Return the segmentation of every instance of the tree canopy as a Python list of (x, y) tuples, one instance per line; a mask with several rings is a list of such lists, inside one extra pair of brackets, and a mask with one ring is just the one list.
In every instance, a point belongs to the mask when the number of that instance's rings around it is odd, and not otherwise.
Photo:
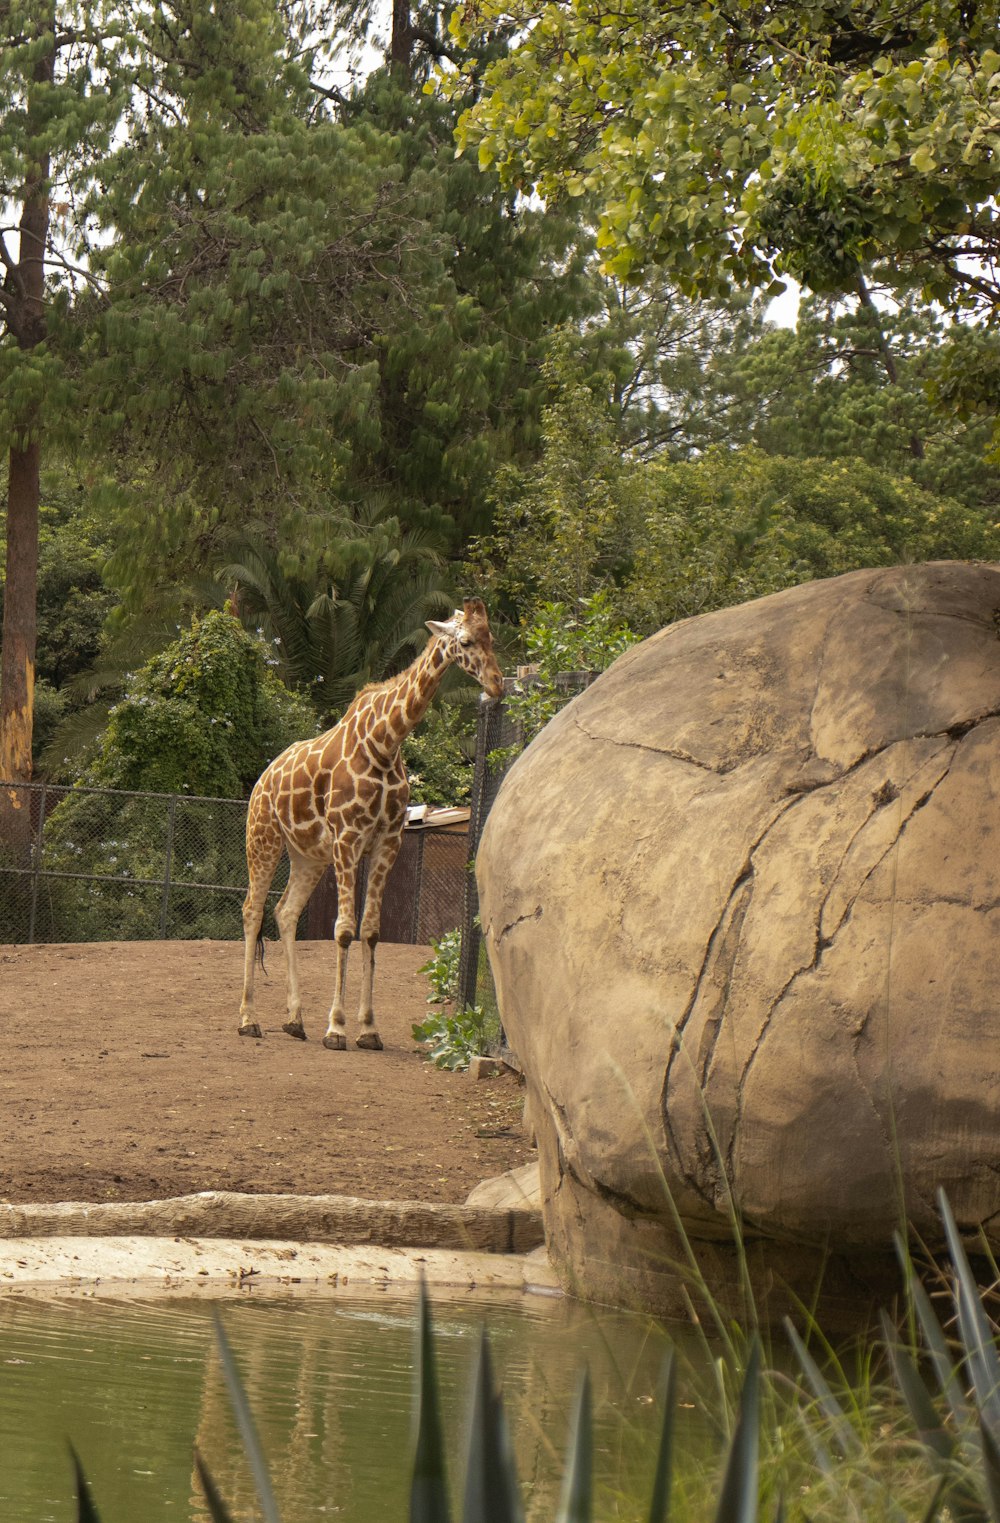
[[(459, 140), (509, 184), (548, 197), (592, 197), (600, 220), (599, 241), (609, 268), (626, 277), (660, 263), (688, 293), (716, 296), (738, 285), (768, 286), (788, 274), (817, 291), (853, 289), (859, 270), (883, 260), (898, 280), (955, 309), (995, 312), (1000, 305), (997, 131), (1000, 126), (1000, 59), (994, 6), (948, 0), (808, 0), (789, 6), (758, 0), (636, 0), (611, 8), (597, 0), (473, 0), (454, 12), (452, 32), (474, 54), (500, 26), (518, 31), (517, 44), (483, 68), (481, 94), (459, 121)], [(446, 93), (462, 88), (462, 73), (443, 69), (439, 80)]]

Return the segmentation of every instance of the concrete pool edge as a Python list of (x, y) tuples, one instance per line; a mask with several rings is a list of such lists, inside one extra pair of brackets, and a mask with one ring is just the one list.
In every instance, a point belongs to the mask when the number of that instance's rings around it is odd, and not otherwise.
[(0, 1242), (0, 1298), (13, 1293), (75, 1296), (154, 1293), (179, 1295), (288, 1294), (302, 1291), (330, 1295), (346, 1289), (386, 1290), (414, 1286), (422, 1276), (431, 1290), (459, 1294), (483, 1289), (525, 1293), (562, 1294), (543, 1247), (526, 1254), (503, 1254), (451, 1249), (382, 1247), (294, 1242), (281, 1240), (104, 1235), (12, 1238)]
[(0, 1294), (33, 1292), (74, 1295), (129, 1293), (225, 1294), (263, 1289), (277, 1294), (303, 1290), (331, 1294), (349, 1286), (373, 1289), (414, 1285), (422, 1275), (432, 1288), (460, 1293), (483, 1288), (520, 1292), (558, 1293), (558, 1283), (546, 1256), (540, 1211), (530, 1201), (514, 1196), (514, 1206), (370, 1200), (340, 1195), (312, 1196), (205, 1191), (181, 1197), (149, 1201), (26, 1203), (0, 1202)]

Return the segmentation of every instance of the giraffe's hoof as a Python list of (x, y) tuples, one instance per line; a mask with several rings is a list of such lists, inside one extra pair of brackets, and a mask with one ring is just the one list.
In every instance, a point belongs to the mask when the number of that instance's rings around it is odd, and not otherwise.
[(373, 1050), (383, 1050), (383, 1043), (377, 1031), (373, 1030), (364, 1030), (356, 1039), (356, 1046), (362, 1049)]
[(261, 1039), (263, 1034), (258, 1023), (254, 1022), (241, 1025), (238, 1029), (238, 1034), (241, 1036)]
[(322, 1045), (326, 1048), (332, 1050), (346, 1050), (346, 1035), (342, 1032), (337, 1031), (327, 1032), (328, 1033), (324, 1036)]
[(284, 1032), (297, 1039), (304, 1041), (307, 1039), (305, 1030), (301, 1021), (290, 1021), (283, 1022), (282, 1029)]

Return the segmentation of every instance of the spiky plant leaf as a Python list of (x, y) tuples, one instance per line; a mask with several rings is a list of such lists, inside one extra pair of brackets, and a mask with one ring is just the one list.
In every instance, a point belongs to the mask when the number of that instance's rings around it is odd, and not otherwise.
[(938, 1197), (950, 1254), (956, 1274), (955, 1299), (961, 1337), (972, 1382), (980, 1418), (996, 1433), (1000, 1430), (1000, 1364), (989, 1323), (983, 1309), (979, 1290), (969, 1265), (947, 1197), (942, 1189)]
[(756, 1523), (758, 1515), (758, 1483), (760, 1396), (760, 1348), (755, 1338), (752, 1344), (742, 1388), (739, 1413), (731, 1442), (722, 1486), (715, 1516), (715, 1523)]
[(672, 1472), (673, 1435), (676, 1409), (676, 1368), (673, 1349), (665, 1357), (660, 1385), (661, 1391), (662, 1425), (649, 1512), (649, 1523), (668, 1523)]
[(860, 1448), (860, 1443), (844, 1412), (812, 1357), (790, 1320), (786, 1319), (785, 1326), (806, 1380), (844, 1453), (857, 1453)]
[(503, 1404), (494, 1384), (488, 1338), (484, 1327), (481, 1335), (472, 1412), (462, 1523), (522, 1523), (523, 1515), (513, 1454)]
[(218, 1312), (214, 1311), (214, 1324), (222, 1368), (237, 1425), (252, 1472), (265, 1523), (281, 1523), (267, 1465), (242, 1381)]
[(589, 1371), (585, 1367), (579, 1386), (570, 1432), (570, 1443), (556, 1523), (590, 1523), (592, 1512), (592, 1460), (593, 1456), (592, 1401)]
[(989, 1513), (992, 1523), (1000, 1523), (1000, 1449), (996, 1438), (985, 1420), (981, 1416), (979, 1426), (979, 1432), (982, 1450), (982, 1466)]
[(954, 1451), (954, 1443), (944, 1424), (908, 1351), (899, 1344), (892, 1324), (883, 1311), (881, 1321), (884, 1342), (896, 1382), (921, 1440), (938, 1461), (949, 1462)]
[(425, 1283), (421, 1276), (418, 1294), (417, 1348), (416, 1355), (416, 1434), (410, 1500), (410, 1523), (448, 1523), (450, 1519), (436, 1367), (434, 1357), (430, 1308)]
[(971, 1415), (956, 1375), (956, 1367), (943, 1330), (925, 1288), (913, 1272), (905, 1244), (897, 1231), (895, 1235), (896, 1248), (906, 1279), (906, 1284), (939, 1386), (946, 1399), (956, 1424), (960, 1430), (967, 1426)]
[(74, 1447), (71, 1443), (69, 1447), (75, 1475), (77, 1512), (76, 1523), (100, 1523), (100, 1516), (93, 1501), (89, 1485), (80, 1460)]
[(958, 1446), (946, 1427), (941, 1415), (934, 1403), (914, 1362), (907, 1350), (900, 1345), (890, 1320), (882, 1312), (881, 1319), (884, 1342), (896, 1382), (921, 1441), (929, 1451), (935, 1466), (944, 1469), (940, 1484), (930, 1505), (927, 1517), (933, 1519), (947, 1491), (950, 1512), (959, 1523), (987, 1523), (988, 1516), (979, 1499), (968, 1483), (952, 1468)]
[(235, 1523), (224, 1502), (212, 1476), (196, 1446), (194, 1453), (195, 1467), (205, 1494), (212, 1523)]

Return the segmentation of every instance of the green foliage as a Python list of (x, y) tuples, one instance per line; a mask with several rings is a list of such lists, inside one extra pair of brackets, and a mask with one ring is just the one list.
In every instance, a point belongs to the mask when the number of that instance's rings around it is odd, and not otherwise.
[(499, 1026), (490, 1020), (481, 1006), (469, 1006), (452, 1012), (434, 1011), (422, 1022), (413, 1024), (412, 1031), (414, 1039), (426, 1047), (425, 1056), (437, 1067), (449, 1070), (462, 1070), (468, 1067), (472, 1058), (494, 1050), (499, 1039)]
[(419, 971), (429, 979), (431, 990), (426, 1003), (433, 1006), (449, 1006), (453, 1008), (430, 1011), (423, 1022), (415, 1023), (412, 1028), (413, 1038), (426, 1047), (425, 1056), (438, 1067), (450, 1070), (466, 1069), (473, 1057), (498, 1050), (501, 1030), (498, 1011), (477, 1005), (457, 1009), (462, 938), (461, 931), (457, 929), (446, 933), (432, 943), (433, 954)]
[[(667, 6), (644, 0), (613, 11), (587, 0), (485, 0), (454, 12), (455, 39), (472, 50), (498, 25), (520, 30), (516, 47), (484, 68), (484, 90), (460, 121), (459, 140), (510, 183), (552, 197), (593, 197), (600, 216), (599, 245), (611, 270), (626, 277), (650, 262), (664, 265), (689, 290), (712, 296), (734, 283), (767, 286), (777, 274), (788, 273), (815, 289), (851, 288), (858, 268), (885, 258), (902, 286), (916, 277), (929, 297), (958, 306), (1000, 304), (996, 276), (957, 257), (963, 252), (987, 264), (997, 247), (995, 138), (1000, 88), (995, 16), (989, 7), (960, 7), (938, 0), (900, 11), (892, 0), (867, 0), (847, 8), (821, 0), (784, 7), (745, 0), (729, 5), (690, 0)], [(447, 94), (465, 87), (462, 73), (440, 73), (439, 86)]]
[(957, 324), (946, 330), (940, 313), (911, 297), (879, 306), (805, 298), (801, 303), (796, 330), (772, 328), (733, 357), (744, 390), (759, 401), (740, 442), (754, 442), (771, 455), (860, 459), (896, 476), (908, 476), (927, 491), (982, 507), (1000, 502), (1000, 470), (985, 461), (992, 429), (989, 419), (971, 412), (961, 419), (958, 396), (948, 377), (982, 375), (985, 366), (979, 355), (984, 336), (975, 325)]
[(781, 459), (750, 450), (736, 453), (713, 451), (697, 462), (659, 463), (650, 469), (641, 554), (620, 596), (632, 626), (648, 633), (674, 620), (751, 599), (815, 577), (825, 577), (864, 567), (940, 558), (993, 559), (1000, 551), (1000, 533), (992, 510), (974, 509), (958, 501), (933, 496), (908, 481), (893, 478), (858, 460)]
[(535, 737), (549, 720), (595, 675), (602, 671), (639, 638), (617, 617), (608, 594), (602, 590), (580, 600), (576, 613), (563, 603), (544, 603), (523, 632), (528, 663), (537, 668), (531, 677), (518, 682), (506, 701), (507, 716), (517, 729), (522, 743), (508, 752), (492, 755), (491, 763), (511, 758)]
[(403, 754), (408, 773), (412, 801), (448, 807), (467, 805), (471, 803), (478, 715), (478, 698), (458, 690), (451, 701), (446, 700), (433, 705), (418, 728), (404, 741)]
[(146, 663), (130, 683), (125, 697), (113, 708), (98, 756), (80, 781), (101, 786), (235, 798), (246, 796), (265, 765), (290, 742), (315, 732), (315, 722), (308, 705), (285, 688), (273, 671), (276, 659), (227, 612), (212, 612), (197, 620), (172, 645)]
[(426, 642), (425, 620), (447, 616), (454, 604), (443, 589), (442, 557), (423, 531), (403, 529), (383, 499), (367, 503), (354, 517), (329, 517), (330, 540), (311, 577), (292, 550), (275, 550), (262, 535), (245, 532), (228, 542), (226, 562), (216, 569), (216, 581), (230, 590), (245, 626), (258, 629), (273, 646), (278, 672), (286, 684), (309, 698), (322, 720), (328, 725), (338, 718), (363, 685), (402, 670)]
[[(48, 872), (96, 875), (97, 881), (77, 887), (71, 879), (57, 887), (49, 918), (63, 939), (91, 939), (95, 927), (124, 939), (154, 939), (162, 934), (163, 880), (170, 853), (176, 886), (169, 898), (166, 935), (230, 937), (238, 933), (238, 894), (215, 896), (183, 884), (240, 886), (246, 883), (243, 832), (224, 805), (211, 800), (245, 798), (265, 765), (290, 742), (315, 732), (315, 719), (307, 703), (281, 685), (265, 645), (245, 632), (230, 613), (214, 612), (199, 620), (130, 679), (125, 697), (114, 707), (94, 759), (52, 813), (46, 827), (43, 865)], [(168, 807), (168, 800), (130, 797), (104, 790), (138, 790), (205, 797), (209, 803)]]
[[(559, 602), (574, 615), (585, 599), (602, 592), (609, 618), (644, 636), (674, 620), (762, 596), (796, 583), (865, 567), (932, 559), (993, 559), (1000, 551), (996, 504), (1000, 479), (978, 454), (984, 441), (934, 419), (920, 386), (930, 344), (925, 313), (913, 317), (912, 359), (899, 355), (906, 382), (890, 385), (863, 323), (824, 315), (798, 335), (768, 333), (746, 347), (739, 358), (746, 389), (767, 398), (747, 432), (769, 448), (715, 446), (683, 459), (662, 452), (649, 460), (621, 453), (607, 392), (576, 379), (546, 413), (543, 457), (533, 470), (500, 478), (494, 532), (472, 547), (472, 574), (491, 600), (527, 627), (542, 604)], [(588, 660), (555, 650), (565, 673)], [(852, 349), (861, 374), (844, 377)], [(543, 640), (530, 659), (549, 661)], [(914, 432), (922, 439), (919, 458), (909, 448)], [(814, 445), (830, 453), (826, 459), (805, 453)], [(884, 460), (909, 472), (906, 476), (883, 469)], [(788, 456), (769, 452), (786, 445)]]
[(428, 1004), (438, 1004), (452, 1002), (457, 998), (461, 945), (461, 930), (456, 929), (443, 933), (438, 940), (432, 940), (433, 955), (418, 971), (429, 979), (432, 992), (428, 997)]
[(573, 335), (564, 331), (553, 344), (544, 368), (553, 397), (542, 416), (542, 456), (531, 468), (501, 470), (494, 484), (493, 530), (470, 547), (471, 573), (492, 605), (499, 600), (517, 621), (523, 618), (541, 601), (559, 601), (574, 605), (620, 573), (632, 556), (631, 522), (626, 504), (637, 469), (622, 453), (610, 399), (608, 374), (587, 376)]

